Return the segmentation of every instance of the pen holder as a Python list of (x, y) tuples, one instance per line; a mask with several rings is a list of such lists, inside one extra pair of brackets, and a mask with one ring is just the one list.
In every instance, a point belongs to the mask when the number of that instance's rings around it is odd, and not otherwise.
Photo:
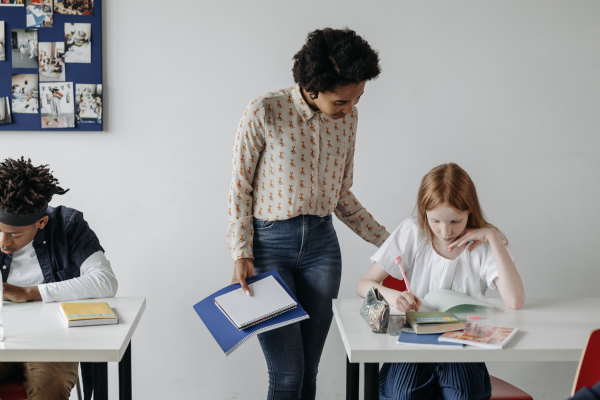
[(372, 287), (368, 292), (361, 307), (360, 314), (370, 326), (372, 332), (379, 333), (386, 333), (389, 325), (389, 316), (390, 310), (388, 302), (383, 297), (376, 288)]

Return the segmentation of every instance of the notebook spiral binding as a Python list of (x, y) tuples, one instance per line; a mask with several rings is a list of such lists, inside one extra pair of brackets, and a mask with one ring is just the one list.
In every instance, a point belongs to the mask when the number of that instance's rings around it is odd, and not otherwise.
[(309, 315), (305, 315), (294, 319), (290, 320), (277, 324), (266, 327), (258, 330), (247, 336), (226, 352), (226, 356), (230, 355), (231, 353), (248, 340), (258, 334), (265, 332), (297, 322), (307, 319), (309, 319)]
[(266, 320), (277, 316), (293, 309), (296, 308), (296, 304), (293, 305), (274, 310), (272, 314), (260, 316), (250, 321), (245, 325), (240, 329), (246, 329), (253, 326), (258, 324)]

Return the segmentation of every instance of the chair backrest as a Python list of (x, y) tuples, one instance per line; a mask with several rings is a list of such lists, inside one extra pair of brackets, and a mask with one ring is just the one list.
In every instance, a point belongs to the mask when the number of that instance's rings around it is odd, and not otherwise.
[(382, 283), (383, 286), (389, 288), (400, 291), (406, 291), (406, 286), (404, 280), (399, 280), (389, 275)]
[(27, 394), (23, 386), (23, 380), (16, 378), (11, 378), (8, 380), (0, 382), (0, 398), (3, 400), (27, 400)]
[(600, 329), (599, 329), (592, 332), (589, 337), (580, 361), (571, 394), (572, 396), (583, 387), (593, 387), (600, 379), (600, 358)]

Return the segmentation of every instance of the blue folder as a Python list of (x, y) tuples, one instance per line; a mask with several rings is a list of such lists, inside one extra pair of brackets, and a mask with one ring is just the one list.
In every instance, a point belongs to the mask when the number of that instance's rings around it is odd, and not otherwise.
[[(463, 345), (459, 343), (445, 342), (439, 342), (438, 338), (443, 335), (443, 333), (435, 334), (417, 334), (414, 332), (407, 332), (403, 330), (400, 334), (398, 339), (398, 343), (404, 344), (419, 345), (428, 345), (451, 346), (458, 346), (463, 347)], [(403, 327), (411, 329), (410, 324), (407, 324)]]
[(198, 303), (194, 305), (194, 309), (226, 355), (232, 353), (235, 349), (254, 336), (258, 334), (303, 320), (309, 317), (276, 270), (272, 270), (265, 273), (246, 279), (246, 283), (250, 284), (272, 275), (281, 285), (297, 304), (297, 307), (291, 310), (248, 328), (243, 330), (238, 330), (216, 305), (213, 298), (235, 290), (242, 286), (239, 284), (234, 284), (226, 287), (210, 295)]

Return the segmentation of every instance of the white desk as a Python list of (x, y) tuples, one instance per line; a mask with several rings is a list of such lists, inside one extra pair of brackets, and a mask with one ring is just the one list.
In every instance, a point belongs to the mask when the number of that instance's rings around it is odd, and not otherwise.
[[(600, 327), (600, 298), (571, 298), (569, 299), (528, 299), (520, 310), (511, 310), (505, 307), (501, 299), (485, 299), (495, 308), (485, 309), (486, 318), (475, 322), (508, 327), (519, 327), (520, 331), (503, 350), (493, 350), (467, 346), (463, 348), (443, 348), (417, 347), (396, 344), (397, 337), (386, 334), (376, 334), (371, 332), (369, 327), (359, 314), (363, 299), (339, 299), (333, 301), (333, 311), (347, 354), (347, 399), (358, 399), (358, 363), (365, 363), (365, 399), (373, 398), (377, 392), (379, 362), (542, 362), (579, 361), (587, 339), (591, 331)], [(466, 318), (465, 314), (456, 313), (459, 318)]]
[(68, 328), (59, 311), (59, 303), (50, 303), (34, 302), (34, 310), (4, 312), (3, 316), (4, 320), (4, 339), (0, 344), (0, 361), (5, 362), (34, 361), (61, 362), (94, 362), (94, 400), (108, 400), (107, 367), (106, 362), (119, 362), (119, 374), (120, 400), (131, 400), (131, 360), (130, 341), (145, 309), (146, 303), (145, 298), (136, 298), (114, 297), (114, 298), (81, 300), (73, 302), (107, 302), (119, 318), (119, 324)]

